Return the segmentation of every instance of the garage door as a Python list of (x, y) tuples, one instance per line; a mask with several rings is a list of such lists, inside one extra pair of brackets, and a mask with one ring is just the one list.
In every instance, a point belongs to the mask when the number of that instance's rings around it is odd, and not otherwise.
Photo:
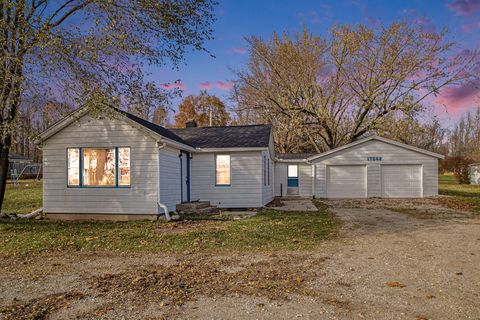
[(367, 193), (366, 176), (366, 166), (327, 166), (327, 198), (365, 198)]
[(421, 165), (381, 165), (382, 185), (382, 197), (403, 198), (422, 197), (422, 170)]

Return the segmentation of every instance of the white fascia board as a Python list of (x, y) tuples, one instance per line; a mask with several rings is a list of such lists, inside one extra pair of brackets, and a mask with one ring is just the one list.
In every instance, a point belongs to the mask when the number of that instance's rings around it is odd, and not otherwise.
[(338, 152), (364, 143), (369, 141), (376, 140), (389, 144), (413, 151), (424, 154), (441, 159), (445, 159), (443, 155), (432, 152), (412, 146), (405, 144), (389, 139), (377, 136), (372, 136), (367, 138), (357, 141), (351, 143), (335, 149), (330, 150), (326, 152), (312, 156), (307, 159), (308, 161), (312, 161)]
[(264, 151), (268, 150), (268, 147), (254, 147), (250, 148), (246, 147), (243, 147), (239, 148), (195, 148), (195, 152), (203, 152), (201, 153), (210, 152), (232, 152), (251, 151)]
[(277, 162), (294, 163), (307, 163), (309, 162), (308, 159), (283, 159), (275, 158), (276, 163)]

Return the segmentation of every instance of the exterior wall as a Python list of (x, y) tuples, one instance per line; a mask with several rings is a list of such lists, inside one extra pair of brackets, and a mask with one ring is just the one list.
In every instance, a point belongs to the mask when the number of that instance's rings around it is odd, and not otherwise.
[(212, 205), (215, 205), (222, 208), (236, 208), (261, 207), (264, 205), (262, 175), (262, 151), (239, 151), (237, 152), (224, 152), (231, 155), (230, 163), (231, 167), (231, 186), (215, 186), (215, 153), (211, 152), (207, 153), (194, 153), (191, 163), (191, 200), (203, 200), (210, 201)]
[[(263, 151), (262, 153), (262, 157), (265, 156), (267, 161), (266, 163), (269, 163), (269, 170), (267, 164), (266, 165), (266, 178), (264, 183), (263, 181), (264, 179), (262, 171), (262, 201), (263, 205), (267, 204), (273, 200), (273, 196), (274, 176), (274, 164), (270, 157), (270, 152), (268, 151)], [(268, 174), (268, 169), (270, 172)]]
[[(158, 151), (155, 140), (139, 130), (120, 120), (107, 119), (103, 120), (91, 118), (88, 114), (77, 121), (46, 140), (43, 146), (43, 172), (44, 176), (43, 195), (44, 213), (83, 214), (157, 214), (158, 162)], [(118, 146), (131, 147), (131, 188), (105, 188), (99, 187), (67, 188), (66, 147), (115, 147)]]
[(299, 173), (299, 196), (304, 197), (311, 197), (313, 188), (313, 166), (310, 164), (302, 162), (275, 162), (275, 183), (274, 187), (275, 191), (275, 196), (282, 196), (280, 192), (283, 192), (283, 196), (286, 196), (287, 188), (287, 171), (288, 165), (298, 165)]
[[(312, 161), (316, 167), (315, 196), (321, 198), (326, 197), (326, 165), (340, 165), (344, 164), (361, 165), (359, 164), (367, 165), (367, 177), (368, 179), (367, 192), (368, 197), (381, 197), (381, 164), (421, 164), (423, 169), (423, 174), (422, 178), (423, 184), (423, 196), (433, 196), (438, 194), (438, 159), (434, 157), (376, 140), (372, 140), (341, 151), (320, 159)], [(377, 156), (382, 157), (382, 161), (367, 161), (367, 157), (372, 157)]]
[(165, 204), (168, 207), (169, 211), (174, 211), (176, 204), (181, 203), (181, 171), (180, 167), (181, 165), (179, 155), (181, 150), (167, 146), (159, 150), (160, 172), (160, 195), (161, 203)]
[(474, 164), (470, 166), (470, 182), (471, 184), (480, 185), (480, 164)]

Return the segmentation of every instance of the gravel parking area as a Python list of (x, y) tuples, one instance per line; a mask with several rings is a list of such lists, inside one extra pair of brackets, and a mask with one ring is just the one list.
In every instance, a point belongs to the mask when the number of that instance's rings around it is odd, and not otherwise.
[(140, 254), (119, 256), (109, 253), (86, 254), (74, 253), (67, 255), (60, 253), (41, 254), (34, 257), (0, 257), (0, 319), (30, 319), (36, 314), (38, 319), (156, 319), (160, 318), (199, 319), (431, 319), (480, 319), (480, 220), (478, 216), (439, 210), (443, 214), (435, 215), (437, 204), (428, 204), (428, 200), (421, 200), (414, 206), (407, 206), (412, 201), (398, 202), (389, 210), (383, 202), (356, 203), (328, 202), (331, 211), (342, 224), (337, 236), (313, 251), (293, 253), (232, 254), (156, 255)]

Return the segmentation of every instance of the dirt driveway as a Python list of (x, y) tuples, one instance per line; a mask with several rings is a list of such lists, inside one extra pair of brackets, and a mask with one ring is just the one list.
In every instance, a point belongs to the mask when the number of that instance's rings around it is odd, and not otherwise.
[[(176, 256), (154, 255), (115, 256), (111, 254), (59, 254), (51, 253), (35, 257), (8, 258), (0, 259), (0, 319), (14, 319), (31, 318), (33, 314), (39, 319), (156, 319), (160, 318), (201, 319), (459, 319), (480, 319), (480, 218), (445, 211), (428, 205), (423, 211), (411, 210), (409, 202), (393, 205), (394, 211), (387, 209), (383, 203), (337, 201), (328, 203), (332, 212), (343, 222), (339, 235), (313, 252), (274, 254), (239, 254)], [(441, 215), (431, 215), (435, 210), (441, 210)]]

